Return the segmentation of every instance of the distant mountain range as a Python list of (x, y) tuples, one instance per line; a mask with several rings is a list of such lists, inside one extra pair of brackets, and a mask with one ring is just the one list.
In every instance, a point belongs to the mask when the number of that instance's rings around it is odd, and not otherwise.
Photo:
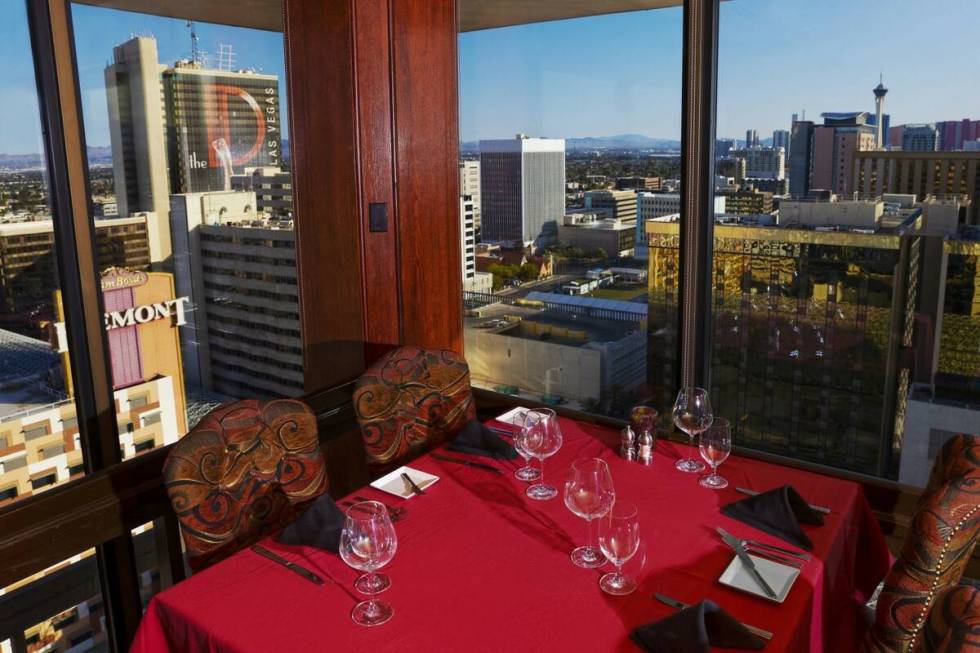
[[(0, 153), (0, 171), (11, 172), (31, 170), (36, 170), (42, 168), (42, 158), (39, 153), (27, 154), (6, 154)], [(112, 152), (110, 146), (90, 146), (87, 148), (88, 154), (88, 161), (90, 166), (112, 166)], [(290, 156), (289, 140), (282, 140), (282, 157), (285, 162), (289, 162)]]
[[(599, 150), (680, 150), (680, 141), (675, 139), (655, 138), (639, 134), (620, 134), (620, 135), (566, 138), (566, 151)], [(475, 153), (479, 152), (479, 141), (467, 141), (460, 144), (460, 152)]]

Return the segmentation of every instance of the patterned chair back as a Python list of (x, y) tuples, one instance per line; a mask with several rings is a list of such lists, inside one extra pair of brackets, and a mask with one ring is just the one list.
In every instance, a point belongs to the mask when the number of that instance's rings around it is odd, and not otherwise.
[(946, 443), (935, 462), (929, 483), (918, 504), (899, 558), (887, 576), (877, 603), (875, 621), (864, 642), (864, 650), (875, 652), (907, 652), (913, 650), (920, 637), (933, 603), (939, 593), (960, 581), (980, 533), (980, 437), (957, 434)]
[(471, 419), (475, 419), (475, 406), (470, 386), (469, 367), (460, 356), (450, 351), (431, 350), (413, 346), (403, 346), (389, 352), (369, 368), (357, 381), (353, 399), (356, 415), (362, 431), (368, 462), (375, 473), (393, 468), (454, 436)]
[(915, 653), (980, 653), (980, 590), (970, 585), (955, 585), (944, 590), (937, 595), (921, 634)]
[(315, 416), (304, 403), (294, 400), (241, 400), (223, 405), (213, 410), (173, 447), (164, 465), (165, 486), (180, 524), (191, 568), (199, 570), (258, 540), (283, 526), (295, 517), (298, 506), (322, 494), (328, 487), (328, 476), (319, 445)]

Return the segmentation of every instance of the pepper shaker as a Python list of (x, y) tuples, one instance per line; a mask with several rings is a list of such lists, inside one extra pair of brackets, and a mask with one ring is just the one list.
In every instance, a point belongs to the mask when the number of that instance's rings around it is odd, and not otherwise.
[(635, 445), (636, 439), (636, 435), (632, 428), (628, 426), (621, 431), (621, 442), (620, 455), (627, 460), (636, 460), (636, 450)]
[(655, 440), (652, 429), (648, 428), (641, 432), (637, 440), (637, 452), (636, 456), (638, 461), (642, 464), (650, 466), (653, 462)]

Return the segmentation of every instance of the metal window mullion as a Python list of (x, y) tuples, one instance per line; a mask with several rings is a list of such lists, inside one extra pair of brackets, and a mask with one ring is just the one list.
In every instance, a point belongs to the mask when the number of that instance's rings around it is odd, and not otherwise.
[[(93, 473), (121, 461), (103, 318), (104, 310), (97, 266), (94, 227), (88, 209), (88, 175), (80, 96), (74, 54), (74, 42), (68, 0), (26, 0), (44, 138), (44, 144), (59, 277), (82, 451), (86, 473)], [(123, 651), (128, 649), (141, 615), (140, 597), (132, 542), (128, 533), (96, 546), (103, 604), (107, 620), (107, 633), (113, 651)]]
[(682, 105), (680, 262), (680, 290), (678, 356), (678, 384), (708, 387), (710, 375), (709, 369), (711, 268), (714, 215), (714, 153), (716, 104), (719, 0), (684, 0)]

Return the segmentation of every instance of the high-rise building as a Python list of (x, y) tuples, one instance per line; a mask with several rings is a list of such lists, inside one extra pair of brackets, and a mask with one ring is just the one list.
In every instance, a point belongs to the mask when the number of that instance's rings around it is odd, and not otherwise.
[[(744, 446), (874, 474), (882, 457), (891, 454), (891, 442), (900, 392), (898, 375), (889, 373), (899, 354), (898, 330), (891, 328), (893, 311), (905, 309), (905, 302), (891, 299), (903, 286), (894, 277), (900, 257), (900, 237), (891, 235), (715, 224), (712, 266), (712, 333), (708, 354), (712, 362), (711, 404), (718, 414), (731, 415), (738, 439)], [(679, 224), (666, 222), (647, 222), (649, 254), (648, 371), (654, 403), (669, 406), (673, 400), (678, 366), (676, 317), (679, 294)]]
[(139, 211), (152, 212), (154, 219), (148, 223), (152, 262), (166, 264), (172, 253), (167, 212), (170, 194), (231, 189), (231, 178), (248, 167), (280, 166), (282, 135), (280, 131), (278, 77), (247, 70), (231, 71), (204, 68), (199, 61), (180, 61), (169, 67), (159, 64), (155, 38), (138, 36), (114, 48), (114, 61), (104, 70), (114, 168), (114, 181), (120, 216)]
[(715, 158), (721, 158), (728, 157), (731, 150), (736, 148), (737, 144), (735, 139), (717, 139), (715, 142)]
[(772, 138), (772, 147), (777, 148), (781, 147), (788, 156), (790, 151), (790, 130), (774, 130)]
[(883, 110), (885, 97), (888, 91), (883, 84), (883, 79), (880, 79), (879, 84), (872, 90), (875, 97), (875, 145), (876, 149), (884, 149), (885, 145), (884, 136), (888, 131), (884, 123), (884, 117)]
[(944, 121), (936, 123), (940, 143), (938, 149), (942, 151), (955, 151), (965, 149), (965, 143), (980, 139), (980, 120), (963, 119), (956, 121)]
[(165, 68), (159, 63), (155, 38), (136, 37), (113, 48), (113, 62), (104, 70), (110, 139), (113, 156), (113, 174), (118, 214), (125, 217), (137, 212), (145, 212), (153, 217), (146, 222), (152, 263), (162, 264), (171, 257), (171, 241), (168, 218), (170, 187), (168, 172), (165, 111), (162, 86), (162, 75)]
[[(677, 193), (648, 193), (642, 192), (637, 194), (637, 214), (635, 239), (635, 257), (642, 260), (647, 258), (647, 249), (646, 244), (647, 232), (643, 225), (648, 221), (673, 215), (679, 215), (681, 208), (681, 195)], [(714, 198), (714, 210), (716, 215), (725, 213), (727, 209), (725, 196), (717, 192)]]
[(730, 156), (722, 158), (716, 159), (715, 168), (715, 175), (734, 179), (736, 184), (740, 184), (746, 176), (747, 170), (747, 163), (745, 157)]
[(805, 197), (810, 191), (810, 177), (812, 166), (814, 123), (810, 121), (794, 121), (792, 126), (789, 162), (789, 187), (790, 195), (795, 198)]
[(474, 226), (478, 231), (481, 226), (481, 206), (480, 183), (480, 161), (459, 161), (460, 187), (460, 196), (470, 196), (472, 200)]
[(462, 279), (464, 292), (471, 292), (490, 293), (493, 289), (493, 273), (477, 271), (476, 260), (476, 231), (474, 222), (474, 212), (475, 204), (472, 197), (465, 195), (460, 197), (460, 222)]
[(785, 150), (780, 147), (772, 147), (757, 146), (749, 148), (733, 150), (731, 156), (745, 160), (745, 177), (781, 180), (785, 178)]
[(637, 193), (630, 190), (595, 190), (585, 192), (585, 209), (610, 209), (611, 217), (631, 226), (637, 217)]
[(718, 191), (715, 196), (724, 199), (724, 212), (728, 214), (741, 215), (751, 215), (768, 214), (773, 211), (773, 193), (747, 188), (739, 190), (726, 190)]
[(553, 243), (557, 235), (557, 228), (564, 215), (565, 203), (565, 140), (559, 139), (533, 138), (520, 134), (514, 139), (480, 141), (481, 197), (481, 237), (483, 241), (510, 242), (543, 247)]
[[(6, 329), (37, 338), (44, 337), (42, 323), (52, 320), (53, 313), (52, 298), (58, 284), (53, 223), (49, 220), (2, 224), (0, 228), (0, 314), (5, 315), (4, 324)], [(95, 220), (96, 244), (99, 270), (113, 267), (147, 269), (151, 262), (147, 223), (152, 221), (147, 214), (124, 218)]]
[(757, 130), (753, 129), (748, 129), (746, 132), (746, 136), (744, 148), (748, 148), (755, 147), (759, 145), (759, 139)]
[(192, 298), (181, 335), (187, 384), (232, 396), (260, 397), (293, 396), (303, 393), (302, 341), (300, 333), (294, 221), (261, 219), (255, 212), (256, 200), (254, 192), (218, 192), (178, 194), (171, 197), (171, 217), (174, 236), (174, 263), (178, 295)]
[(920, 151), (929, 152), (938, 150), (938, 132), (934, 124), (908, 124), (903, 126), (901, 148), (904, 151)]
[(886, 194), (911, 194), (921, 201), (930, 195), (940, 200), (958, 199), (964, 196), (970, 199), (969, 220), (972, 224), (980, 224), (980, 152), (934, 152), (876, 151), (872, 152), (855, 152), (852, 165), (855, 190), (864, 198), (873, 198)]
[(852, 193), (852, 161), (857, 152), (875, 149), (876, 128), (868, 123), (869, 116), (868, 112), (847, 112), (845, 113), (823, 113), (824, 124), (814, 128), (812, 165), (810, 175), (810, 189), (828, 190), (839, 195), (848, 195)]
[(290, 173), (274, 166), (246, 167), (243, 173), (233, 175), (231, 181), (232, 190), (251, 191), (256, 194), (257, 211), (273, 217), (286, 219), (293, 218), (292, 177)]

